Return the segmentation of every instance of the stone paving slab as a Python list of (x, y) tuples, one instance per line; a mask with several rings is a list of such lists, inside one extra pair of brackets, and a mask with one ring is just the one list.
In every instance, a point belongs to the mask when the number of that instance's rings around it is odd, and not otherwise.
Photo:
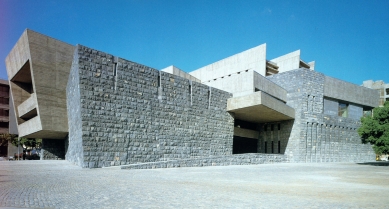
[(113, 167), (97, 169), (83, 169), (66, 161), (0, 161), (0, 208), (171, 208), (389, 208), (389, 166), (378, 166), (371, 164), (337, 163), (309, 164), (293, 164), (289, 163), (253, 165), (191, 168), (149, 169), (137, 170), (122, 170), (118, 167)]

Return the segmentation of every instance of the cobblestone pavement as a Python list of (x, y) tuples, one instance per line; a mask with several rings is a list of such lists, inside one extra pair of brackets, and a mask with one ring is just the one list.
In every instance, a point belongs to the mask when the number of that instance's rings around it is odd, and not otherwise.
[(293, 164), (270, 164), (239, 166), (158, 169), (148, 170), (122, 170), (118, 167), (95, 169), (82, 169), (65, 161), (0, 161), (0, 208), (282, 208), (389, 208), (389, 166), (364, 165), (349, 163)]

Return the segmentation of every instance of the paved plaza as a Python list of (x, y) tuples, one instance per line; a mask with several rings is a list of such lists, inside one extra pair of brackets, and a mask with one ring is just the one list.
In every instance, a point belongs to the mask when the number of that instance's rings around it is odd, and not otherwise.
[(270, 164), (239, 166), (158, 169), (144, 170), (122, 170), (118, 167), (94, 169), (83, 169), (66, 161), (0, 161), (0, 208), (151, 208), (389, 208), (389, 166), (378, 166), (374, 164), (336, 163), (308, 164)]

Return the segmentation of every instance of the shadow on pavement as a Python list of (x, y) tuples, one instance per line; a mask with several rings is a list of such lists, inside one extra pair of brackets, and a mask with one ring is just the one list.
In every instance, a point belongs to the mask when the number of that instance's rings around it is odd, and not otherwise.
[(361, 165), (365, 165), (380, 166), (389, 166), (389, 161), (379, 161), (377, 162), (371, 162), (357, 163), (357, 164)]

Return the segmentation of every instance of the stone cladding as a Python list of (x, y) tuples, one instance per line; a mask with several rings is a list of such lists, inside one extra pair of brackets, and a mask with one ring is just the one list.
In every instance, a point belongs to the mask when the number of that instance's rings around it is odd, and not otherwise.
[(79, 45), (77, 45), (67, 87), (67, 100), (69, 132), (69, 142), (67, 152), (67, 159), (83, 167), (96, 167), (184, 159), (193, 159), (203, 157), (232, 155), (233, 119), (226, 111), (227, 99), (233, 96), (229, 93), (167, 73), (163, 72), (92, 49)]
[[(356, 130), (361, 126), (357, 112), (362, 112), (362, 108), (357, 105), (351, 105), (350, 117), (340, 117), (333, 111), (329, 111), (324, 108), (325, 103), (332, 107), (334, 102), (325, 98), (324, 92), (325, 75), (318, 72), (306, 69), (298, 69), (266, 77), (287, 90), (287, 104), (295, 109), (295, 118), (293, 121), (293, 125), (289, 122), (280, 122), (281, 127), (287, 126), (286, 130), (291, 129), (285, 152), (290, 162), (352, 162), (371, 161), (375, 159), (375, 154), (370, 145), (366, 144), (362, 144), (359, 136)], [(271, 141), (270, 136), (274, 134), (267, 131), (262, 131), (259, 138), (263, 141)], [(286, 132), (285, 138), (282, 139), (284, 144), (288, 135)]]
[(65, 158), (65, 140), (57, 139), (42, 139), (42, 144), (41, 155), (41, 160), (64, 160)]
[(280, 163), (284, 163), (288, 162), (286, 155), (280, 154), (268, 154), (252, 153), (247, 154), (237, 154), (226, 156), (216, 156), (203, 158), (191, 159), (174, 160), (158, 162), (145, 163), (126, 165), (121, 166), (121, 169), (145, 169), (166, 168), (189, 167), (219, 166), (238, 165), (252, 165), (263, 164)]

